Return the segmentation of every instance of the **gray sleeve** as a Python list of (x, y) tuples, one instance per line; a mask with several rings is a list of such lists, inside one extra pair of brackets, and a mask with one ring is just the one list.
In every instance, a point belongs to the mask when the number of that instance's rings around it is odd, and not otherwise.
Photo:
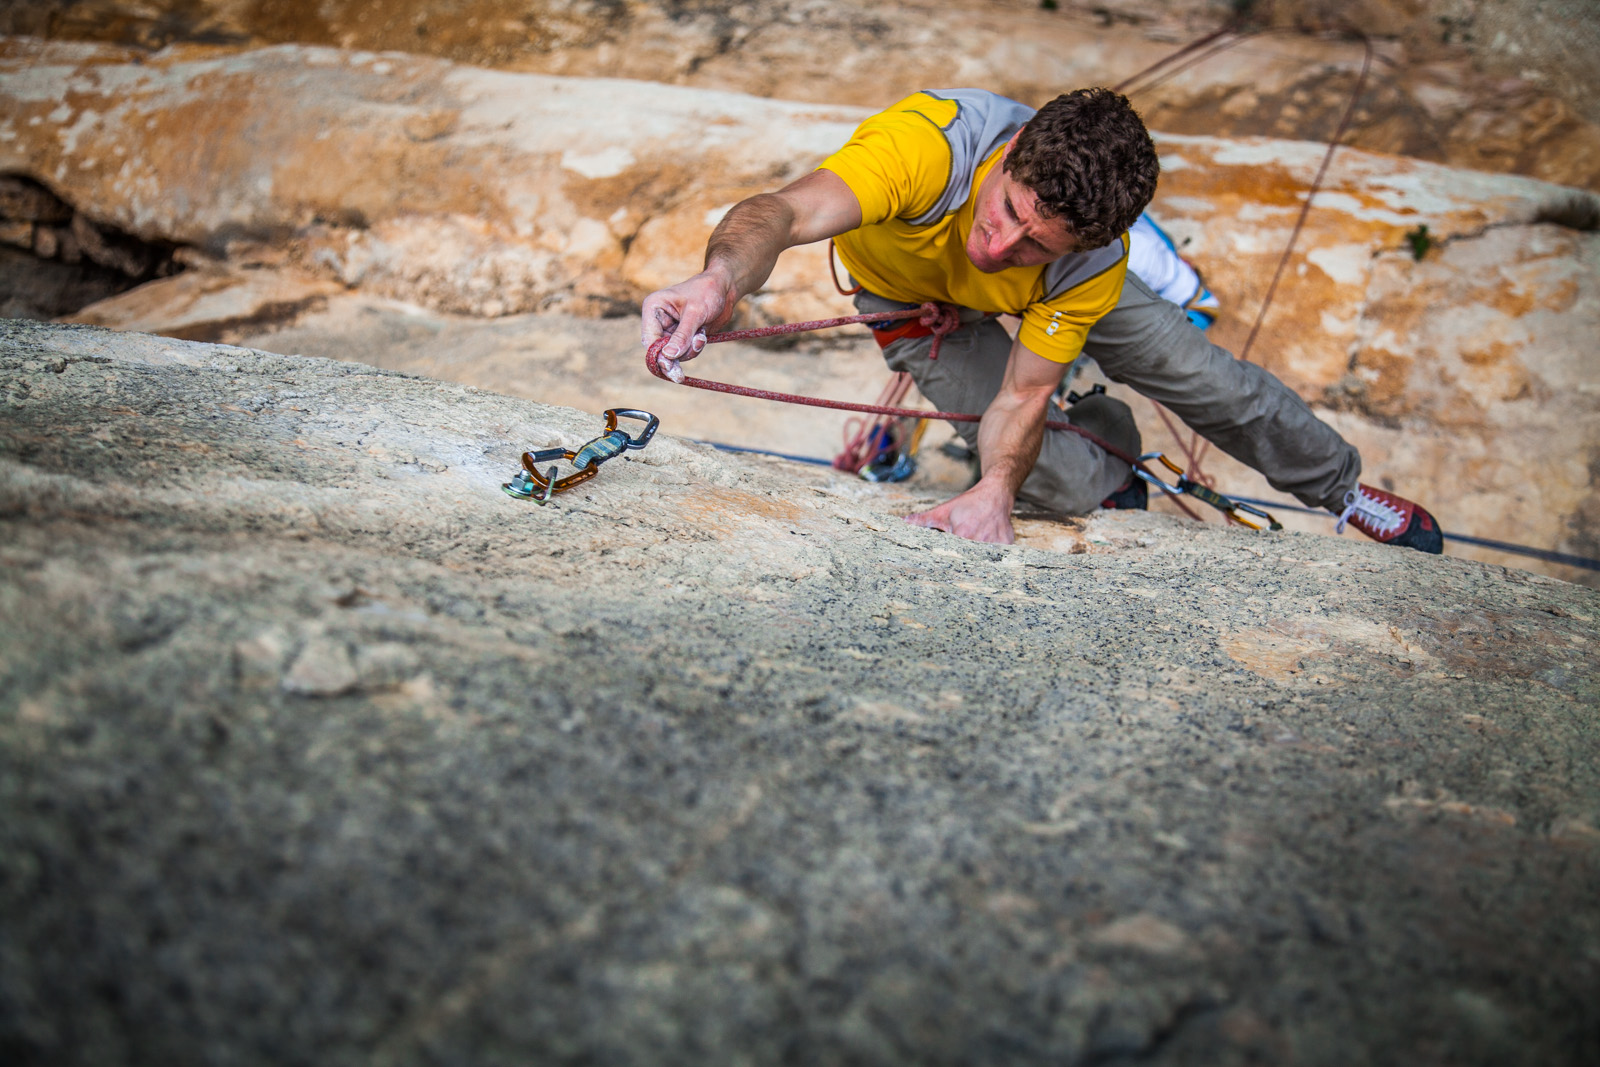
[(1017, 102), (987, 91), (972, 89), (924, 90), (926, 95), (936, 99), (953, 101), (958, 105), (956, 117), (941, 129), (951, 149), (952, 159), (949, 179), (941, 197), (927, 212), (908, 220), (913, 226), (929, 225), (961, 207), (970, 195), (972, 179), (978, 166), (1000, 145), (1006, 141), (1035, 114), (1035, 110)]
[(1047, 302), (1113, 268), (1123, 259), (1126, 251), (1121, 237), (1107, 245), (1084, 253), (1072, 253), (1061, 257), (1048, 265), (1044, 276), (1044, 295), (1041, 302)]

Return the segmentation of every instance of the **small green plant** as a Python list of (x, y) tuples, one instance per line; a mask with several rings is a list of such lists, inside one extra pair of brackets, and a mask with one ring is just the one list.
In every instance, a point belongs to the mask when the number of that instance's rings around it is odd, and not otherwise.
[(1415, 230), (1409, 231), (1404, 237), (1410, 247), (1414, 260), (1421, 261), (1435, 243), (1430, 236), (1428, 226), (1421, 223)]
[(1058, 0), (1040, 0), (1040, 8), (1047, 11), (1055, 11), (1059, 8)]

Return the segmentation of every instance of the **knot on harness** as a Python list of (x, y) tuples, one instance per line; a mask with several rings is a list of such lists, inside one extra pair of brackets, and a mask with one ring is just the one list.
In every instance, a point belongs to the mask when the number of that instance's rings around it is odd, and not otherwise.
[(953, 305), (927, 302), (921, 305), (921, 314), (918, 320), (919, 324), (927, 328), (936, 336), (943, 336), (960, 327), (959, 309)]
[(961, 326), (959, 309), (952, 305), (929, 302), (922, 305), (922, 313), (917, 321), (918, 325), (930, 332), (933, 338), (928, 357), (930, 361), (938, 359), (944, 337)]
[[(928, 358), (934, 360), (938, 359), (943, 338), (961, 327), (960, 309), (952, 305), (928, 302), (915, 309), (859, 317), (859, 321), (873, 321), (873, 336), (879, 347), (885, 349), (897, 341), (907, 338), (933, 337)], [(897, 320), (900, 325), (890, 325)]]

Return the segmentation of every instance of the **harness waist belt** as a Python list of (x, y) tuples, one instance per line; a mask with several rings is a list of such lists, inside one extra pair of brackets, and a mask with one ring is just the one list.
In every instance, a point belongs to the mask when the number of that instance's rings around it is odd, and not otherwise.
[(894, 342), (906, 338), (917, 338), (931, 336), (933, 332), (932, 328), (915, 319), (898, 322), (874, 323), (868, 324), (874, 338), (881, 349), (885, 349)]
[[(934, 329), (917, 319), (899, 321), (867, 323), (881, 350), (901, 339), (934, 336)], [(987, 313), (960, 306), (957, 310), (962, 328), (989, 317)], [(917, 306), (912, 304), (899, 304), (908, 310)], [(889, 303), (895, 303), (879, 297)]]

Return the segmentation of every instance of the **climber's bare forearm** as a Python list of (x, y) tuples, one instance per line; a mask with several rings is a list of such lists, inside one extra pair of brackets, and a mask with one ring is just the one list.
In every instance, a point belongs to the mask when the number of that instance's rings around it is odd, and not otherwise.
[(993, 481), (995, 488), (1013, 500), (1037, 460), (1041, 448), (1050, 397), (1061, 379), (1062, 365), (1040, 357), (1016, 341), (1001, 386), (985, 413), (979, 427), (978, 446), (984, 479)]
[(781, 194), (762, 194), (735, 205), (717, 225), (707, 244), (704, 273), (717, 280), (730, 298), (730, 305), (759, 288), (770, 275), (779, 255), (792, 245), (796, 219), (794, 208)]
[(696, 333), (726, 323), (738, 301), (758, 288), (767, 280), (780, 254), (789, 247), (825, 239), (858, 227), (862, 218), (860, 204), (843, 180), (829, 170), (815, 171), (775, 193), (757, 195), (734, 206), (714, 230), (707, 247), (705, 267), (699, 275), (646, 297), (643, 307), (641, 340), (648, 346), (664, 335), (672, 335), (662, 351), (669, 358), (687, 358), (697, 350)]
[(907, 521), (920, 526), (942, 530), (968, 539), (996, 543), (1012, 543), (1016, 537), (1010, 517), (1019, 489), (1031, 471), (1040, 452), (1051, 395), (1061, 379), (1064, 365), (1045, 359), (1015, 341), (1000, 390), (985, 411), (979, 429), (978, 444), (982, 475), (978, 483), (962, 494), (930, 510), (908, 516)]

